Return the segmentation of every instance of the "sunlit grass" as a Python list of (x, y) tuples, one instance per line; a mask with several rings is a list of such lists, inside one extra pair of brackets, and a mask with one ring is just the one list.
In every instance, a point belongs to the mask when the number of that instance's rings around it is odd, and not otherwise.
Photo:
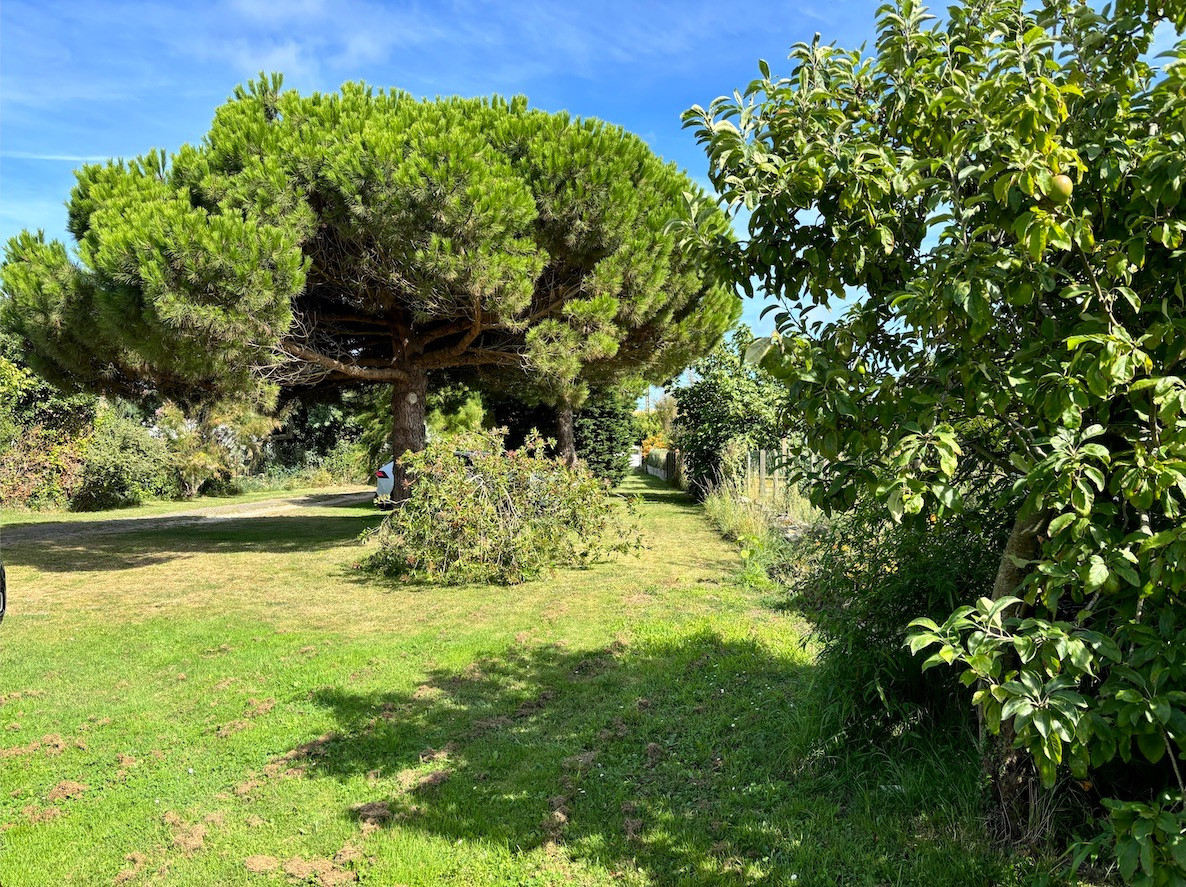
[(977, 764), (951, 737), (908, 736), (891, 750), (830, 744), (820, 731), (825, 696), (811, 689), (812, 664), (792, 618), (770, 609), (759, 593), (732, 581), (740, 559), (691, 502), (653, 481), (630, 478), (626, 491), (644, 494), (643, 521), (649, 546), (640, 559), (620, 560), (512, 588), (385, 585), (357, 572), (357, 534), (379, 518), (368, 506), (312, 509), (298, 517), (262, 518), (5, 547), (11, 594), (9, 618), (0, 629), (0, 880), (5, 886), (75, 884), (335, 884), (357, 876), (372, 884), (791, 884), (992, 884), (1017, 882), (1010, 860), (990, 848), (979, 827)]
[(135, 517), (163, 516), (178, 512), (199, 508), (246, 504), (282, 497), (288, 498), (304, 495), (319, 495), (353, 491), (363, 489), (356, 485), (337, 487), (300, 487), (289, 490), (262, 490), (228, 496), (204, 496), (190, 500), (153, 500), (138, 506), (109, 511), (91, 512), (73, 512), (63, 509), (44, 509), (0, 508), (0, 542), (4, 541), (2, 534), (3, 527), (42, 523), (66, 522), (88, 522)]

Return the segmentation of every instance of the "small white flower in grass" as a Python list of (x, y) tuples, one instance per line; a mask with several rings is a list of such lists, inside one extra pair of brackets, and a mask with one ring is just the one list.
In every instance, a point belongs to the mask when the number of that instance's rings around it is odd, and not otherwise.
[(794, 873), (793, 872), (790, 876), (790, 880), (793, 881), (797, 881), (798, 877), (798, 875)]
[(191, 767), (192, 768), (188, 768), (188, 773), (191, 775), (195, 774), (194, 773), (194, 769)]

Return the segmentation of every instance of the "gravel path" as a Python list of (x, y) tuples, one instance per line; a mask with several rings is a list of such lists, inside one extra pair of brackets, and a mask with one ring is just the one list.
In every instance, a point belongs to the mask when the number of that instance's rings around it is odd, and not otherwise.
[(213, 521), (237, 520), (264, 517), (298, 515), (305, 509), (366, 503), (373, 497), (373, 490), (361, 489), (347, 493), (307, 494), (217, 506), (198, 507), (161, 515), (138, 516), (134, 511), (108, 519), (92, 521), (57, 521), (0, 528), (0, 546), (17, 545), (50, 541), (55, 542), (82, 537), (174, 528)]

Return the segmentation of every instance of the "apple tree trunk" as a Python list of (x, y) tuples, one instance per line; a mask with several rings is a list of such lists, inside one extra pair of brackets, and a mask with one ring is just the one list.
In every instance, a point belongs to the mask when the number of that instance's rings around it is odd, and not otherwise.
[[(1040, 811), (1035, 802), (1042, 790), (1036, 770), (1026, 750), (1014, 747), (1015, 731), (1011, 720), (1002, 722), (999, 734), (987, 738), (982, 763), (983, 772), (991, 789), (999, 822), (998, 828), (1003, 838), (1020, 843), (1027, 843), (1039, 838), (1043, 824), (1037, 821)], [(1031, 569), (1026, 563), (1037, 558), (1040, 546), (1040, 533), (1045, 524), (1046, 513), (1018, 513), (1000, 560), (993, 590), (993, 600), (1014, 594)]]

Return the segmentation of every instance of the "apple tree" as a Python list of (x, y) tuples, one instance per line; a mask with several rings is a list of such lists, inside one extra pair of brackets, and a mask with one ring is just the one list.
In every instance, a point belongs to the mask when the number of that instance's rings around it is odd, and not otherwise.
[[(807, 478), (818, 505), (845, 510), (860, 496), (877, 496), (894, 520), (919, 520), (965, 507), (958, 480), (972, 467), (1003, 491), (996, 506), (1010, 510), (1013, 529), (999, 563), (993, 595), (936, 622), (917, 622), (910, 647), (931, 652), (927, 666), (957, 666), (998, 745), (990, 764), (998, 797), (1012, 815), (1028, 796), (1027, 772), (1049, 787), (1066, 771), (1086, 784), (1119, 764), (1128, 778), (1111, 782), (1105, 829), (1093, 849), (1113, 854), (1125, 879), (1148, 884), (1180, 883), (1186, 875), (1186, 817), (1182, 758), (1186, 748), (1186, 411), (1186, 258), (1183, 189), (1186, 167), (1186, 3), (1128, 0), (1101, 7), (1071, 0), (981, 0), (954, 5), (940, 21), (910, 0), (879, 9), (874, 52), (850, 51), (816, 41), (793, 47), (789, 76), (775, 77), (766, 63), (744, 91), (687, 112), (685, 121), (706, 149), (719, 202), (733, 213), (749, 210), (748, 234), (733, 242), (696, 223), (716, 209), (694, 200), (679, 228), (682, 242), (729, 280), (779, 296), (778, 335), (755, 344), (751, 356), (786, 383), (811, 460)], [(1167, 55), (1151, 59), (1155, 36), (1179, 41)]]

